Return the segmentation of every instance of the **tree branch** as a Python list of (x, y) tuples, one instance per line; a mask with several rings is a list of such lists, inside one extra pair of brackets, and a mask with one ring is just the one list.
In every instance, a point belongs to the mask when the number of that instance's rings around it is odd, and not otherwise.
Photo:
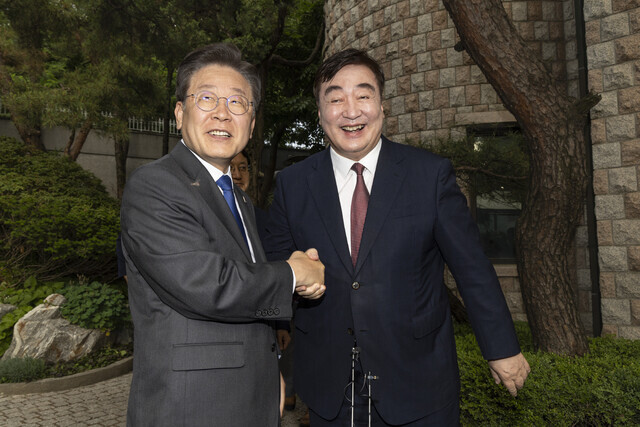
[(524, 180), (528, 178), (525, 176), (515, 176), (503, 175), (492, 172), (492, 171), (477, 167), (467, 166), (459, 166), (454, 168), (457, 171), (465, 171), (478, 172), (486, 175), (491, 176), (502, 179), (509, 180)]
[(282, 57), (276, 54), (272, 55), (271, 59), (273, 63), (280, 65), (288, 66), (293, 67), (303, 67), (307, 66), (312, 63), (315, 57), (320, 51), (321, 49), (324, 31), (324, 22), (320, 28), (317, 36), (315, 45), (312, 51), (306, 60), (289, 60)]

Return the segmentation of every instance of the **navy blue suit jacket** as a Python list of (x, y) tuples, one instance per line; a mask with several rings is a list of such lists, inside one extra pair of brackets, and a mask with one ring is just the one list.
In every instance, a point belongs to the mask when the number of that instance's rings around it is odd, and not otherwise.
[(449, 301), (443, 278), (445, 261), (455, 277), (484, 357), (489, 360), (512, 356), (520, 352), (511, 317), (493, 267), (482, 251), (477, 227), (470, 214), (449, 161), (424, 150), (391, 142), (384, 137), (372, 187), (357, 266), (353, 267), (348, 248), (329, 149), (285, 169), (279, 174), (273, 203), (270, 209), (269, 236), (266, 242), (268, 257), (285, 259), (294, 250), (318, 249), (321, 261), (325, 264), (326, 294), (318, 301), (301, 300), (296, 314), (295, 387), (302, 399), (318, 414), (329, 419), (338, 414), (350, 376), (351, 352), (355, 337), (360, 348), (363, 370), (379, 377), (372, 385), (374, 404), (386, 423), (401, 424), (421, 418), (458, 400), (459, 378)]

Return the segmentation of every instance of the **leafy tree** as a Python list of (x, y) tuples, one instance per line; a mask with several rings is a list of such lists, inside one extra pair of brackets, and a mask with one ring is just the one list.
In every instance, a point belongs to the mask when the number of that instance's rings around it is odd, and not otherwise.
[(588, 351), (588, 343), (578, 315), (572, 283), (575, 230), (582, 216), (586, 192), (587, 178), (584, 132), (589, 109), (599, 100), (593, 96), (579, 101), (570, 98), (560, 84), (550, 75), (540, 57), (531, 50), (516, 31), (499, 0), (442, 0), (455, 24), (462, 41), (461, 45), (469, 54), (495, 89), (506, 107), (516, 118), (526, 140), (531, 162), (527, 193), (516, 229), (516, 252), (522, 293), (536, 348), (560, 354), (579, 355)]
[(39, 149), (44, 149), (41, 137), (42, 115), (47, 103), (47, 97), (43, 89), (44, 72), (47, 55), (45, 42), (48, 34), (53, 28), (56, 22), (56, 15), (47, 0), (0, 0), (0, 11), (2, 15), (0, 30), (0, 94), (22, 139), (28, 144)]

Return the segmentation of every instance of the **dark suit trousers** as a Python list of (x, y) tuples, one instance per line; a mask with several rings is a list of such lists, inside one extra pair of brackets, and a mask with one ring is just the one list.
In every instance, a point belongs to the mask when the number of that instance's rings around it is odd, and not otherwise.
[[(454, 427), (459, 426), (459, 402), (452, 402), (448, 406), (438, 411), (418, 420), (405, 424), (400, 425), (404, 427)], [(355, 404), (354, 427), (367, 427), (369, 424), (369, 412), (368, 387), (363, 384), (364, 382), (361, 370), (357, 367), (356, 371), (355, 392)], [(324, 419), (317, 414), (310, 408), (310, 423), (311, 427), (351, 427), (351, 386), (345, 387), (345, 398), (339, 412), (338, 416), (331, 420)], [(375, 408), (375, 404), (371, 404), (371, 427), (388, 427), (397, 426), (386, 423), (381, 417)], [(371, 387), (375, 390), (375, 379)]]

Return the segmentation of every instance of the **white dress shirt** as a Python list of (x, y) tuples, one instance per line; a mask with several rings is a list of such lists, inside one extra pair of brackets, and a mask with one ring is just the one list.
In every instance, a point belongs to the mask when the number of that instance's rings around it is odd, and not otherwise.
[[(342, 213), (343, 220), (347, 243), (351, 253), (351, 207), (352, 199), (356, 184), (357, 178), (356, 172), (351, 169), (355, 162), (338, 154), (331, 147), (330, 152)], [(381, 139), (372, 150), (364, 157), (357, 162), (364, 165), (363, 176), (369, 195), (371, 191), (381, 147)]]

